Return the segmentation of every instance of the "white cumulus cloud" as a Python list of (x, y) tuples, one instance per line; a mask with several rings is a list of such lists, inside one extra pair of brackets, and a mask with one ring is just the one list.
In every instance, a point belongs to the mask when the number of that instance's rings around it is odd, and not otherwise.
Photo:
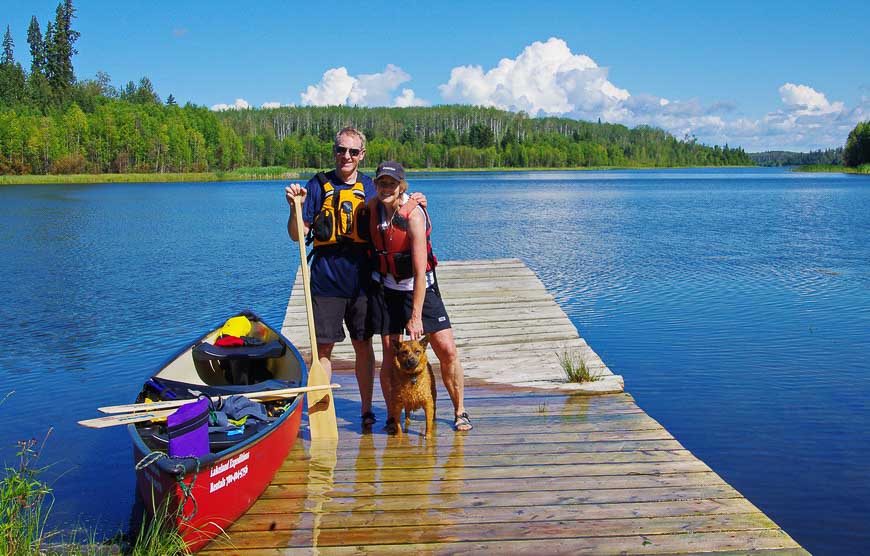
[(372, 74), (350, 75), (345, 67), (331, 68), (324, 73), (319, 83), (307, 87), (305, 92), (301, 93), (302, 105), (326, 106), (331, 105), (387, 106), (416, 106), (429, 104), (425, 100), (417, 98), (412, 89), (403, 89), (399, 96), (393, 97), (394, 92), (403, 84), (411, 80), (411, 76), (396, 65), (388, 64), (383, 72)]
[(526, 47), (516, 59), (504, 58), (493, 68), (485, 72), (481, 66), (462, 66), (452, 69), (449, 81), (439, 87), (442, 97), (449, 102), (466, 103), (517, 111), (521, 110), (533, 115), (600, 115), (608, 113), (622, 101), (630, 97), (629, 92), (614, 85), (607, 78), (607, 69), (599, 67), (589, 56), (572, 53), (563, 39), (551, 38), (545, 42), (536, 42)]
[(346, 103), (357, 80), (349, 75), (345, 67), (329, 69), (323, 75), (320, 82), (316, 85), (308, 86), (305, 93), (301, 93), (302, 105), (308, 105), (322, 106), (331, 105), (342, 105)]
[(811, 87), (804, 85), (796, 85), (792, 83), (785, 83), (779, 90), (782, 102), (791, 109), (802, 114), (825, 114), (841, 112), (844, 108), (843, 102), (838, 102), (830, 103), (824, 94), (817, 91)]
[(213, 111), (240, 110), (245, 109), (249, 109), (250, 105), (247, 101), (241, 98), (237, 98), (233, 105), (223, 104), (216, 104), (211, 107), (212, 112)]
[(283, 105), (279, 102), (265, 102), (261, 104), (260, 108), (265, 109), (270, 109), (279, 108)]
[(732, 100), (718, 100), (707, 106), (696, 99), (669, 99), (646, 93), (633, 94), (609, 80), (608, 71), (587, 55), (573, 52), (564, 40), (555, 37), (543, 42), (535, 42), (525, 47), (516, 58), (504, 58), (494, 67), (487, 69), (477, 65), (466, 65), (453, 68), (448, 81), (438, 87), (445, 102), (480, 105), (515, 111), (524, 111), (533, 116), (560, 116), (591, 121), (598, 120), (630, 126), (647, 125), (663, 128), (679, 138), (694, 136), (703, 143), (741, 146), (750, 151), (773, 149), (807, 150), (840, 146), (855, 124), (868, 116), (870, 101), (864, 99), (857, 107), (850, 109), (842, 102), (830, 102), (824, 93), (804, 84), (785, 83), (778, 89), (782, 104), (760, 117), (752, 118), (740, 114), (738, 103)]
[(414, 91), (411, 89), (402, 89), (402, 93), (394, 99), (394, 106), (399, 107), (427, 106), (431, 103), (422, 99), (416, 97)]

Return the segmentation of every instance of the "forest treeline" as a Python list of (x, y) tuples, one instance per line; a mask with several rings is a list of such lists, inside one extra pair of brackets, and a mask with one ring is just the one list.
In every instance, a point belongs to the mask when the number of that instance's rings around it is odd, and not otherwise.
[(857, 124), (855, 128), (851, 131), (847, 139), (843, 152), (843, 162), (846, 167), (857, 167), (870, 164), (870, 121), (865, 121)]
[[(702, 146), (693, 141), (680, 141), (660, 129), (580, 122), (566, 119), (534, 119), (499, 110), (465, 106), (442, 106), (426, 108), (382, 108), (314, 107), (242, 110), (218, 113), (196, 106), (165, 105), (156, 101), (138, 101), (140, 86), (133, 95), (77, 95), (82, 102), (72, 101), (65, 106), (40, 110), (26, 107), (0, 109), (0, 173), (60, 173), (203, 172), (253, 166), (284, 166), (292, 168), (323, 168), (332, 164), (331, 146), (334, 133), (345, 125), (354, 125), (367, 133), (367, 159), (371, 165), (386, 159), (400, 160), (410, 168), (436, 168), (653, 166), (745, 165), (753, 163), (741, 149)], [(106, 88), (87, 81), (76, 86), (102, 91)]]
[(808, 152), (778, 151), (768, 151), (753, 153), (748, 153), (748, 155), (753, 162), (760, 166), (791, 166), (814, 165), (839, 165), (843, 163), (843, 147), (832, 149), (819, 150)]
[(743, 149), (701, 145), (693, 138), (677, 138), (660, 129), (642, 126), (631, 129), (621, 125), (578, 121), (565, 118), (531, 118), (525, 114), (472, 106), (445, 106), (405, 108), (323, 107), (288, 107), (217, 112), (189, 104), (180, 107), (171, 94), (163, 101), (147, 77), (117, 89), (103, 72), (92, 79), (76, 80), (72, 61), (79, 33), (72, 28), (76, 12), (71, 0), (63, 0), (42, 34), (36, 15), (31, 19), (27, 37), (31, 60), (29, 71), (15, 60), (15, 45), (7, 25), (0, 62), (0, 174), (124, 173), (225, 171), (241, 167), (283, 166), (293, 168), (322, 168), (332, 165), (331, 145), (335, 131), (352, 124), (368, 135), (367, 156), (369, 165), (385, 159), (401, 160), (408, 168), (579, 167), (617, 166), (628, 167), (667, 166), (746, 165), (753, 163)]

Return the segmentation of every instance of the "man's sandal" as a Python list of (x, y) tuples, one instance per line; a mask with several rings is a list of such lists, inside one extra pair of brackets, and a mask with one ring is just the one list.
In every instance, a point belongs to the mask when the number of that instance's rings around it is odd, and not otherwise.
[(455, 416), (453, 427), (455, 431), (462, 432), (468, 431), (472, 430), (473, 426), (467, 413), (467, 411)]

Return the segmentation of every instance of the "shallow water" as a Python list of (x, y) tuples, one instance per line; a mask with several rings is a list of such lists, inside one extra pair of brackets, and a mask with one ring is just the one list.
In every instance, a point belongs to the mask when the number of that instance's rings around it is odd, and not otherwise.
[[(768, 169), (426, 174), (411, 181), (429, 197), (436, 254), (443, 259), (518, 257), (536, 271), (579, 330), (614, 372), (622, 374), (640, 406), (814, 554), (861, 553), (870, 541), (870, 467), (870, 376), (865, 355), (870, 349), (870, 182), (862, 176), (793, 173)], [(143, 380), (184, 343), (240, 308), (252, 308), (277, 327), (281, 323), (298, 261), (296, 246), (287, 240), (283, 183), (263, 182), (0, 187), (0, 316), (7, 327), (0, 365), (3, 391), (15, 390), (1, 407), (0, 456), (14, 463), (15, 440), (42, 436), (54, 426), (43, 455), (58, 498), (51, 519), (57, 527), (79, 521), (110, 534), (125, 526), (134, 494), (130, 444), (124, 429), (84, 430), (74, 421), (96, 415), (95, 406), (132, 400)]]

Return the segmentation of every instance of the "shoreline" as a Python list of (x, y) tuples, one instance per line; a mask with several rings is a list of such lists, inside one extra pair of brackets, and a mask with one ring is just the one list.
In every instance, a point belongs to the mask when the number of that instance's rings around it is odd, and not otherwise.
[[(0, 175), (0, 185), (63, 185), (86, 184), (138, 183), (211, 182), (306, 180), (321, 170), (311, 168), (293, 169), (264, 168), (262, 173), (253, 168), (226, 172), (172, 173), (82, 174), (6, 175)], [(667, 167), (649, 166), (593, 166), (568, 168), (558, 167), (530, 167), (442, 168), (406, 169), (408, 175), (460, 172), (467, 173), (482, 172), (582, 171), (651, 170), (685, 169), (698, 168), (753, 168), (753, 166), (671, 166)], [(361, 169), (365, 173), (371, 175), (375, 174), (375, 167)]]
[(870, 175), (870, 165), (866, 164), (854, 168), (850, 167), (833, 165), (813, 165), (797, 166), (792, 168), (791, 172), (820, 173), (836, 173), (860, 175)]
[[(321, 170), (310, 168), (291, 169), (281, 168), (263, 168), (261, 172), (254, 168), (247, 168), (228, 172), (169, 173), (83, 174), (9, 175), (0, 175), (0, 185), (56, 185), (138, 183), (220, 182), (245, 181), (278, 181), (307, 180)], [(598, 171), (701, 169), (748, 168), (766, 168), (762, 166), (670, 166), (666, 167), (650, 166), (592, 166), (567, 168), (539, 167), (444, 168), (406, 169), (408, 175), (418, 175), (450, 173), (517, 172)], [(830, 173), (837, 173), (859, 175), (870, 175), (870, 168), (866, 165), (856, 168), (826, 165), (792, 166), (791, 172)], [(361, 168), (364, 173), (373, 175), (376, 170), (372, 168)]]

